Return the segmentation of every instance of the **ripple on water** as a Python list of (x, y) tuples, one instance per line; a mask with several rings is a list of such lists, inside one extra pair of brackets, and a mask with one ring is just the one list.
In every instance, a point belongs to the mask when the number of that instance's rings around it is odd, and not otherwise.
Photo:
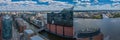
[[(120, 30), (119, 32), (120, 28), (120, 18), (115, 18), (101, 19), (84, 19), (78, 18), (74, 18), (74, 28), (76, 32), (80, 32), (78, 30), (88, 27), (94, 27), (92, 28), (97, 27), (99, 27), (100, 28), (102, 33), (105, 35), (109, 35), (111, 39), (109, 40), (120, 40)], [(78, 24), (77, 25), (77, 23), (78, 23)]]

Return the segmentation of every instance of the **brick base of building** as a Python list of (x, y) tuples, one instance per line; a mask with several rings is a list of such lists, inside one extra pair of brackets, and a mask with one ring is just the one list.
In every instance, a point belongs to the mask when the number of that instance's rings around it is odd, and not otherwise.
[(102, 35), (101, 33), (97, 35), (92, 37), (83, 38), (78, 38), (75, 40), (90, 40), (92, 38), (92, 40), (103, 40), (103, 33)]
[(51, 32), (55, 34), (67, 37), (73, 37), (74, 36), (73, 33), (73, 27), (69, 27), (57, 25), (51, 24), (47, 24), (47, 29)]

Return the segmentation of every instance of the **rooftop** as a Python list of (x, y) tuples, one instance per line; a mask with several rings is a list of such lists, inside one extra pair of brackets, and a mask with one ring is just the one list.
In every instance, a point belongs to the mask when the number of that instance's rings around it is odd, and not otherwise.
[(31, 30), (29, 29), (24, 31), (28, 34), (32, 34), (35, 33)]
[(36, 35), (36, 36), (31, 37), (31, 40), (45, 40), (39, 36)]

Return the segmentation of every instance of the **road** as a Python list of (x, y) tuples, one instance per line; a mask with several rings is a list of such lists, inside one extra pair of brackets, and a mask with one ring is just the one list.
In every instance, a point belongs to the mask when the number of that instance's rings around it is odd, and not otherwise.
[(12, 30), (12, 40), (20, 40), (20, 35), (16, 28), (15, 29), (16, 26), (14, 22), (13, 21)]

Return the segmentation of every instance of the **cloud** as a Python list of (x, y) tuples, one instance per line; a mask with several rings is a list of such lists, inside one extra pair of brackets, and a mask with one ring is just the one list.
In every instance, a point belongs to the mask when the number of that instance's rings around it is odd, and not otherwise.
[(51, 5), (27, 5), (27, 6), (20, 4), (19, 5), (17, 4), (12, 5), (14, 4), (9, 4), (5, 6), (0, 6), (0, 11), (16, 11), (14, 10), (18, 11), (16, 10), (20, 11), (18, 10), (28, 11), (32, 10), (37, 11), (52, 11), (61, 10), (65, 8), (70, 8), (70, 6), (69, 5), (65, 6), (61, 6)]
[(83, 1), (91, 1), (89, 0), (80, 0)]
[(64, 6), (72, 6), (72, 4), (70, 4), (67, 2), (58, 1), (52, 0), (38, 0), (41, 2), (48, 2), (49, 5), (47, 6), (52, 6), (50, 7), (55, 6), (57, 7), (58, 6), (62, 7), (61, 6), (63, 7)]
[[(29, 1), (29, 2), (27, 2), (28, 4), (27, 5), (21, 5), (23, 4), (26, 3), (26, 2), (22, 2), (21, 0), (20, 2), (16, 2), (12, 4), (12, 3), (5, 6), (0, 6), (0, 10), (39, 10), (39, 11), (42, 11), (42, 10), (62, 10), (63, 8), (69, 8), (72, 7), (73, 5), (68, 3), (68, 2), (54, 1), (54, 0), (41, 0), (42, 2), (48, 2), (49, 3), (49, 5), (36, 5), (36, 4), (30, 4), (32, 1), (31, 2)], [(115, 7), (112, 7), (111, 4), (104, 4), (104, 5), (89, 5), (85, 7), (84, 6), (77, 5), (75, 6), (74, 10), (120, 10), (119, 6), (120, 7), (120, 5), (119, 5), (120, 3), (113, 4), (113, 6), (115, 6)], [(80, 2), (76, 0), (76, 2)], [(33, 3), (36, 3), (36, 2), (33, 2)], [(17, 3), (17, 4), (14, 4)], [(19, 3), (21, 3), (19, 4)], [(30, 2), (30, 3), (29, 2)]]
[(120, 1), (120, 0), (110, 0), (113, 1)]
[(38, 2), (32, 1), (18, 1), (16, 2), (11, 2), (11, 4), (16, 4), (14, 3), (23, 4), (36, 4)]
[(60, 6), (67, 5), (71, 5), (73, 4), (69, 4), (66, 2), (56, 1), (52, 1), (48, 3), (51, 5), (57, 5), (55, 6), (60, 5)]
[[(16, 2), (12, 2), (9, 4), (5, 6), (0, 6), (0, 10), (35, 10), (39, 11), (48, 10), (61, 10), (65, 8), (69, 8), (72, 7), (72, 4), (67, 3), (69, 2), (64, 2), (51, 0), (38, 0), (41, 2), (48, 2), (50, 4), (48, 5), (41, 5), (37, 4), (36, 6), (35, 2), (36, 3), (35, 1), (22, 1)], [(34, 3), (34, 4), (30, 4), (31, 2)], [(27, 4), (25, 3), (27, 2)], [(23, 5), (24, 4), (26, 5)]]
[[(28, 10), (41, 11), (52, 11), (61, 10), (65, 8), (69, 8), (73, 6), (69, 5), (61, 5), (63, 6), (55, 5), (29, 5), (25, 6), (21, 4), (17, 5), (19, 4), (13, 4), (15, 5), (11, 4), (9, 4), (5, 6), (0, 6), (0, 10), (7, 10), (11, 11), (14, 10), (12, 11), (17, 10)], [(120, 8), (120, 5), (118, 5), (114, 7), (113, 8), (110, 4), (106, 4), (104, 5), (99, 5), (89, 6), (83, 7), (85, 6), (75, 6), (74, 10), (120, 10), (119, 6)]]
[(77, 6), (73, 9), (76, 10), (120, 10), (120, 7), (119, 9), (120, 5), (118, 5), (114, 7), (113, 7), (109, 4), (105, 4), (103, 5), (99, 5), (89, 6), (83, 7), (85, 6)]
[(54, 0), (39, 0), (39, 2), (49, 2)]
[(78, 0), (73, 0), (73, 2), (78, 2)]

